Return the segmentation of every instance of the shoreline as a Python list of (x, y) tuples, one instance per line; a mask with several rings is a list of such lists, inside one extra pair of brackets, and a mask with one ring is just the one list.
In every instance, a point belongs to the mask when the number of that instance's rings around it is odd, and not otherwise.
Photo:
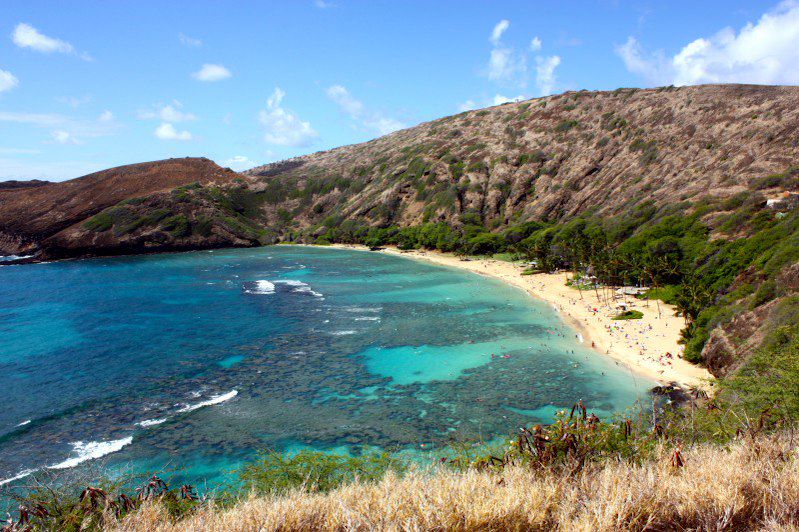
[[(592, 290), (579, 291), (564, 284), (570, 275), (564, 272), (549, 274), (543, 273), (521, 276), (522, 267), (514, 263), (481, 257), (464, 260), (453, 255), (436, 251), (420, 250), (402, 251), (393, 247), (383, 247), (380, 252), (465, 270), (497, 279), (522, 290), (530, 295), (551, 305), (564, 321), (582, 335), (584, 343), (589, 345), (597, 352), (622, 364), (631, 371), (664, 385), (674, 383), (684, 389), (695, 387), (710, 393), (712, 375), (704, 368), (681, 359), (682, 347), (678, 342), (683, 324), (682, 318), (675, 316), (675, 308), (662, 302), (641, 300), (628, 296), (623, 298), (627, 308), (642, 311), (644, 318), (631, 320), (611, 320), (618, 313), (617, 309), (603, 303)], [(367, 246), (350, 244), (333, 244), (325, 247), (363, 251), (370, 251)]]

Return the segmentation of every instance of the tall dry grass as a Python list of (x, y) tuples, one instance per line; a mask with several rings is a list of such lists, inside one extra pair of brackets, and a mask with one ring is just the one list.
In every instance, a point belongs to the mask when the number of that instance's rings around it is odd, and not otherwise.
[(526, 466), (510, 465), (495, 471), (413, 471), (400, 478), (392, 474), (375, 483), (355, 482), (325, 494), (296, 491), (279, 496), (249, 498), (228, 509), (206, 507), (178, 522), (170, 522), (164, 508), (157, 503), (147, 504), (118, 524), (120, 531), (374, 530), (756, 530), (799, 530), (799, 465), (794, 438), (785, 435), (741, 440), (728, 446), (702, 445), (683, 450), (684, 466), (674, 466), (674, 447), (661, 447), (654, 459), (638, 465), (622, 461), (587, 465), (576, 473), (568, 467), (535, 471)]

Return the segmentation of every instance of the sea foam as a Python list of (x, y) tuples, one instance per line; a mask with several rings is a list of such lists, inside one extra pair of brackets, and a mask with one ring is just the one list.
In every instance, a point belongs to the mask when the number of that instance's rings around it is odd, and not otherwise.
[(155, 419), (148, 419), (135, 424), (144, 428), (158, 425), (166, 422), (168, 418), (159, 418)]
[(33, 469), (27, 469), (22, 471), (13, 477), (8, 478), (0, 480), (0, 486), (7, 484), (12, 482), (26, 477), (37, 471)]
[(286, 285), (292, 287), (292, 292), (301, 293), (306, 293), (316, 297), (322, 298), (323, 294), (315, 291), (306, 283), (296, 280), (278, 280), (273, 283), (278, 283)]
[(0, 255), (0, 262), (12, 261), (30, 258), (34, 257), (32, 256), (34, 255), (25, 255), (21, 256), (17, 255), (5, 255), (7, 256)]
[(47, 468), (52, 469), (66, 469), (74, 467), (84, 462), (105, 456), (118, 451), (133, 441), (131, 436), (116, 440), (96, 442), (84, 442), (80, 441), (72, 443), (73, 449), (75, 456), (57, 464), (52, 465)]
[(177, 410), (182, 413), (188, 412), (207, 406), (209, 406), (221, 403), (233, 398), (238, 394), (238, 390), (232, 390), (224, 394), (213, 396), (207, 400), (191, 405), (187, 405)]
[(253, 283), (254, 287), (245, 290), (246, 293), (261, 295), (269, 295), (275, 293), (275, 288), (274, 284), (269, 281), (265, 280), (258, 280)]

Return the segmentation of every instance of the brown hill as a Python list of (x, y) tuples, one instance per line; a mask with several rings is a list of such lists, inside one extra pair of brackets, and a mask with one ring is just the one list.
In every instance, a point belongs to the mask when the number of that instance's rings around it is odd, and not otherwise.
[[(440, 220), (455, 222), (462, 213), (476, 213), (488, 226), (501, 226), (515, 219), (560, 219), (590, 210), (603, 215), (617, 215), (642, 202), (677, 203), (707, 195), (726, 196), (752, 188), (754, 180), (796, 164), (799, 159), (799, 87), (713, 85), (642, 90), (622, 89), (610, 92), (574, 92), (469, 112), (429, 122), (363, 144), (348, 146), (255, 168), (244, 173), (262, 179), (273, 202), (289, 212), (299, 225), (308, 225), (333, 216), (364, 219), (373, 224), (410, 224)], [(280, 225), (280, 214), (273, 208), (270, 221)]]
[(203, 183), (227, 183), (240, 176), (231, 170), (222, 168), (206, 158), (185, 158), (134, 164), (109, 169), (59, 183), (40, 182), (34, 187), (22, 187), (0, 188), (0, 254), (24, 254), (36, 250), (48, 239), (71, 226), (82, 222), (106, 208), (133, 198), (148, 196), (156, 192), (169, 191), (179, 186), (196, 182)]
[(26, 181), (12, 180), (4, 181), (0, 182), (0, 189), (32, 188), (48, 184), (50, 182), (36, 179)]

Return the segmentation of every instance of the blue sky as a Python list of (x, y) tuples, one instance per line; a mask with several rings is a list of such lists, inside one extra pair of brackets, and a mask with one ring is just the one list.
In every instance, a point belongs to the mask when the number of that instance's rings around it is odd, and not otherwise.
[(718, 82), (799, 84), (799, 3), (790, 2), (699, 1), (630, 2), (621, 0), (549, 1), (408, 1), (300, 0), (280, 2), (156, 1), (72, 1), (3, 0), (0, 15), (0, 179), (23, 178), (67, 179), (111, 166), (170, 157), (206, 156), (225, 166), (241, 169), (296, 155), (367, 140), (390, 131), (471, 108), (569, 90)]

